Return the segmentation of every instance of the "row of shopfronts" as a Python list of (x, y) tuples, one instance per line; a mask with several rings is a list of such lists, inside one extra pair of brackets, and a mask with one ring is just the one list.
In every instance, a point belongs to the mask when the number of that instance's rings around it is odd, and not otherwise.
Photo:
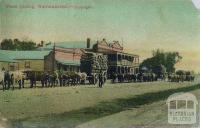
[(124, 50), (120, 43), (116, 41), (109, 43), (104, 39), (102, 41), (92, 42), (91, 42), (89, 38), (85, 41), (81, 42), (64, 42), (52, 44), (50, 44), (43, 46), (36, 51), (16, 51), (0, 50), (0, 67), (1, 69), (10, 70), (22, 70), (45, 71), (53, 71), (57, 70), (70, 71), (80, 72), (80, 63), (81, 55), (88, 51), (98, 53), (102, 53), (107, 56), (108, 60), (108, 74), (110, 74), (114, 72), (117, 73), (123, 73), (121, 74), (130, 73), (137, 73), (139, 69), (139, 56), (137, 55), (132, 54), (124, 52)]

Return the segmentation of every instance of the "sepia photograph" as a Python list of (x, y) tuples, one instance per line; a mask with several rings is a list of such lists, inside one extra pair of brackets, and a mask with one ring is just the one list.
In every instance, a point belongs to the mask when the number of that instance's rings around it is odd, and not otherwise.
[(200, 0), (0, 0), (0, 128), (200, 128), (200, 25)]

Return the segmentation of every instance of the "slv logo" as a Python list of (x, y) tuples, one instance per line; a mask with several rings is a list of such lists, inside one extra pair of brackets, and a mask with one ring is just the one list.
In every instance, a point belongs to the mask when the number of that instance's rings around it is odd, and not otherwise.
[(168, 109), (168, 123), (173, 124), (195, 124), (197, 120), (197, 116), (196, 118), (197, 112), (197, 106), (198, 102), (196, 98), (193, 94), (189, 93), (176, 93), (168, 97), (167, 101)]

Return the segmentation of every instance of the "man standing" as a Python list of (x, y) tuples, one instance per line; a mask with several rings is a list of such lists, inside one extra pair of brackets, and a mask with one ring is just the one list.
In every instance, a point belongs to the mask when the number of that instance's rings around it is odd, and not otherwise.
[(33, 88), (34, 85), (36, 88), (36, 73), (35, 72), (31, 72), (30, 75), (30, 88)]
[(33, 72), (30, 72), (30, 88), (33, 88), (34, 81), (34, 77)]
[(14, 75), (13, 72), (10, 76), (10, 83), (12, 87), (13, 91), (14, 89)]
[(43, 88), (45, 84), (45, 74), (44, 71), (41, 75), (41, 82)]
[(103, 79), (102, 72), (100, 72), (99, 77), (99, 87), (102, 88), (103, 83)]
[(116, 72), (113, 72), (112, 75), (112, 83), (115, 83), (117, 76)]
[(9, 89), (10, 87), (10, 76), (9, 71), (6, 71), (4, 74), (4, 81), (5, 87), (4, 85), (5, 89)]

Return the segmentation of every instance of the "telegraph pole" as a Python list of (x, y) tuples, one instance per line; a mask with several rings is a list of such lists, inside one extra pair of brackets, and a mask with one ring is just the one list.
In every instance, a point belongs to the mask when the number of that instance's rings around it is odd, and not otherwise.
[(54, 41), (53, 52), (53, 65), (52, 63), (53, 68), (52, 69), (54, 73), (55, 67), (55, 43)]

